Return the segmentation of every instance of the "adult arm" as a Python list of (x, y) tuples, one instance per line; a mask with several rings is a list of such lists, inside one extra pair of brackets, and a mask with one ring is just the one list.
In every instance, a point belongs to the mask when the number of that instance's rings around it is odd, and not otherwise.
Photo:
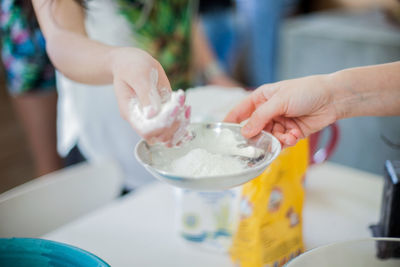
[(293, 145), (300, 139), (320, 130), (326, 126), (340, 119), (358, 116), (391, 116), (400, 115), (400, 62), (348, 69), (325, 75), (310, 76), (261, 86), (232, 110), (227, 116), (225, 121), (239, 123), (248, 119), (242, 130), (242, 134), (248, 138), (254, 136), (264, 129), (271, 132), (285, 145)]

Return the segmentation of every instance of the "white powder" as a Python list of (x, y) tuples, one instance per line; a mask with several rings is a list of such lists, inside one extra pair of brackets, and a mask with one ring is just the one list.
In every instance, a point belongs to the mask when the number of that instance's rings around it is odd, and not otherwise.
[(210, 131), (210, 135), (205, 135), (203, 141), (208, 142), (207, 146), (210, 152), (219, 153), (226, 155), (233, 155), (247, 157), (251, 158), (260, 156), (262, 154), (262, 150), (251, 146), (247, 146), (245, 140), (238, 141), (234, 133), (230, 130), (225, 128), (221, 130), (217, 137), (213, 137)]
[(170, 171), (177, 175), (188, 176), (195, 178), (200, 177), (212, 176), (221, 175), (227, 175), (237, 173), (241, 171), (245, 168), (245, 163), (236, 158), (227, 155), (215, 154), (211, 153), (204, 149), (200, 148), (197, 148), (192, 150), (184, 156), (177, 159), (173, 160), (170, 166)]
[(158, 79), (158, 72), (156, 69), (152, 68), (150, 72), (149, 81), (150, 79), (150, 86), (148, 94), (150, 102), (150, 106), (142, 107), (138, 99), (134, 98), (129, 102), (130, 119), (133, 124), (139, 129), (142, 134), (147, 134), (156, 130), (170, 127), (175, 121), (180, 122), (180, 126), (173, 138), (172, 143), (177, 143), (186, 133), (185, 129), (189, 121), (190, 109), (188, 112), (188, 107), (184, 105), (185, 101), (185, 93), (181, 90), (172, 93), (166, 88), (157, 89)]
[[(180, 102), (185, 93), (181, 90), (177, 91), (172, 93), (168, 101), (162, 103), (158, 112), (155, 116), (149, 118), (147, 108), (142, 108), (138, 99), (133, 98), (130, 103), (130, 118), (132, 122), (141, 132), (145, 134), (154, 131), (158, 129), (165, 128), (171, 126), (175, 120), (180, 120), (184, 118), (184, 105), (180, 105)], [(172, 114), (177, 111), (178, 116)]]
[(229, 175), (241, 172), (248, 167), (248, 163), (253, 159), (258, 157), (262, 154), (262, 150), (248, 145), (246, 141), (238, 132), (236, 137), (235, 133), (228, 129), (223, 129), (219, 132), (206, 130), (197, 132), (194, 139), (187, 143), (183, 146), (172, 149), (166, 149), (158, 147), (161, 150), (155, 149), (152, 158), (154, 166), (160, 169), (174, 174), (178, 176), (185, 176), (195, 178), (222, 175)]

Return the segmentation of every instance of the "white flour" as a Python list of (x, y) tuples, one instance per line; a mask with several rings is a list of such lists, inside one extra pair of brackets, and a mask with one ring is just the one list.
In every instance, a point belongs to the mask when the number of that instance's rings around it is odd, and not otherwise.
[[(179, 176), (185, 176), (195, 178), (222, 175), (228, 175), (241, 172), (246, 168), (249, 160), (256, 158), (262, 154), (262, 150), (247, 145), (245, 140), (236, 138), (234, 133), (228, 129), (222, 129), (218, 134), (212, 131), (198, 132), (196, 137), (182, 148), (176, 148), (171, 150), (162, 150), (153, 154), (153, 164), (158, 168)], [(183, 154), (179, 152), (179, 149), (185, 149), (187, 152)]]
[(243, 170), (245, 166), (243, 162), (236, 158), (229, 156), (219, 154), (215, 154), (211, 153), (204, 149), (200, 148), (197, 148), (192, 150), (184, 156), (174, 160), (170, 166), (170, 171), (178, 175), (194, 177), (201, 177), (221, 175), (227, 175), (237, 173)]
[(231, 130), (225, 128), (221, 130), (217, 137), (210, 133), (209, 135), (205, 134), (200, 142), (206, 142), (206, 144), (201, 144), (202, 147), (207, 147), (209, 152), (216, 153), (220, 153), (224, 155), (231, 155), (242, 156), (251, 158), (260, 156), (262, 154), (262, 150), (254, 148), (254, 147), (246, 145), (246, 141), (243, 140), (239, 141)]
[[(177, 112), (178, 115), (183, 115), (184, 106), (179, 104), (179, 100), (180, 102), (185, 93), (181, 90), (172, 93), (168, 101), (161, 104), (158, 112), (156, 116), (150, 117), (148, 114), (148, 109), (142, 108), (138, 99), (134, 98), (130, 101), (130, 118), (131, 120), (141, 132), (145, 134), (154, 131), (158, 129), (169, 127), (177, 119), (182, 119), (178, 116), (174, 116), (172, 112)], [(178, 109), (175, 111), (173, 110)]]
[(179, 122), (179, 127), (172, 138), (171, 143), (173, 145), (184, 139), (187, 134), (186, 128), (190, 120), (190, 107), (185, 105), (185, 93), (181, 90), (172, 93), (166, 88), (157, 89), (158, 77), (158, 72), (155, 68), (150, 71), (150, 85), (151, 87), (148, 93), (149, 95), (150, 105), (143, 108), (138, 99), (134, 98), (129, 103), (130, 120), (142, 134), (147, 134), (161, 129), (168, 128), (175, 122)]

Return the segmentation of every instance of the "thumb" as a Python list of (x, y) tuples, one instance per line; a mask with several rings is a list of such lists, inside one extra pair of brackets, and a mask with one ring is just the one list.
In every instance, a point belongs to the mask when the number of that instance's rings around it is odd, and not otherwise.
[(251, 138), (261, 132), (268, 123), (275, 117), (281, 115), (282, 110), (281, 105), (274, 97), (269, 100), (258, 107), (252, 114), (250, 118), (241, 131), (242, 135), (247, 138)]
[(159, 70), (159, 76), (158, 83), (156, 86), (157, 89), (161, 100), (161, 103), (165, 103), (166, 102), (170, 99), (172, 92), (170, 83), (163, 69), (161, 67), (161, 70)]
[(142, 110), (146, 118), (151, 118), (158, 114), (161, 107), (161, 98), (157, 89), (158, 81), (158, 73), (157, 69), (153, 68), (150, 71), (149, 77), (142, 83), (142, 90), (135, 90), (142, 107)]

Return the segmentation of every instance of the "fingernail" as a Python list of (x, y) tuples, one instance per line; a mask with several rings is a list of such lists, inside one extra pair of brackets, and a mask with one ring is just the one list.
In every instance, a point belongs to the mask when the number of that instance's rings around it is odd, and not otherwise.
[(180, 106), (183, 106), (185, 102), (185, 95), (181, 95), (179, 98), (179, 102)]
[(191, 106), (188, 106), (185, 111), (185, 118), (188, 119), (190, 118), (191, 112)]
[(171, 95), (171, 91), (167, 88), (166, 87), (162, 87), (159, 91), (160, 96), (161, 100), (162, 103), (166, 103), (170, 99)]

